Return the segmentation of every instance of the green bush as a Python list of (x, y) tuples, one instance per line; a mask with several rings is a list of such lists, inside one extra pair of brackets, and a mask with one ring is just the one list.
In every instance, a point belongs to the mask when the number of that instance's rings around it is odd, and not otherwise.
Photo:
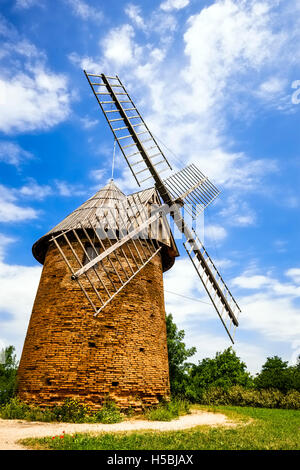
[(247, 389), (240, 386), (234, 386), (227, 390), (219, 387), (212, 387), (208, 389), (203, 393), (201, 403), (207, 405), (221, 405), (244, 406), (263, 408), (283, 408), (300, 409), (300, 393), (297, 391), (291, 391), (285, 394), (280, 391), (275, 389), (264, 390)]
[(34, 407), (27, 404), (22, 401), (16, 397), (14, 397), (8, 402), (1, 406), (0, 411), (0, 417), (3, 419), (21, 419), (29, 421), (38, 421), (47, 422), (56, 421), (56, 417), (51, 409), (42, 409), (38, 407)]
[(55, 406), (52, 411), (57, 421), (68, 422), (78, 422), (76, 423), (86, 422), (87, 416), (89, 415), (89, 411), (88, 407), (80, 403), (77, 399), (67, 398), (62, 405)]
[(192, 365), (189, 372), (189, 376), (187, 381), (188, 385), (186, 389), (186, 397), (192, 401), (201, 402), (207, 391), (213, 388), (227, 390), (234, 386), (240, 386), (248, 388), (253, 388), (253, 381), (249, 373), (246, 369), (246, 364), (239, 359), (231, 347), (221, 353), (217, 353), (214, 359), (206, 358), (199, 362), (198, 365)]
[(95, 413), (94, 418), (95, 422), (108, 423), (115, 423), (119, 422), (123, 420), (122, 415), (120, 411), (114, 402), (110, 400), (108, 400), (104, 402), (103, 406), (99, 411)]
[(282, 398), (281, 403), (281, 408), (299, 410), (300, 408), (300, 392), (295, 390), (291, 390), (293, 391), (290, 391)]
[(20, 401), (18, 398), (14, 397), (8, 402), (1, 406), (0, 410), (0, 414), (1, 418), (6, 419), (25, 419), (25, 415), (30, 411), (30, 406)]
[(168, 402), (162, 402), (157, 406), (152, 408), (146, 412), (146, 418), (153, 421), (170, 421), (177, 418), (182, 414), (186, 414), (190, 413), (190, 405), (188, 401), (179, 399), (174, 399)]
[(56, 422), (88, 423), (89, 422), (94, 423), (98, 422), (105, 423), (113, 423), (122, 421), (122, 415), (113, 401), (106, 401), (100, 411), (96, 412), (91, 411), (88, 407), (82, 404), (78, 401), (70, 398), (65, 400), (63, 404), (52, 407), (43, 408), (28, 405), (15, 397), (0, 407), (0, 417), (4, 419), (21, 419), (29, 421)]

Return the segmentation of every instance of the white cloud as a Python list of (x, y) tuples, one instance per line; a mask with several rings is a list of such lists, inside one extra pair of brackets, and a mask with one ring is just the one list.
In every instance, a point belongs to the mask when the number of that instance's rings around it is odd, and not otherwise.
[(190, 2), (190, 0), (167, 0), (162, 3), (161, 2), (160, 8), (165, 11), (178, 10), (183, 8), (187, 6)]
[(223, 240), (227, 237), (227, 233), (226, 229), (222, 226), (215, 224), (209, 224), (204, 226), (204, 233), (205, 239), (212, 240), (219, 242)]
[(65, 0), (71, 7), (73, 13), (77, 16), (84, 20), (102, 21), (103, 17), (103, 14), (101, 10), (92, 6), (91, 6), (86, 2), (82, 0)]
[(5, 133), (31, 131), (37, 129), (46, 129), (59, 123), (67, 118), (70, 110), (69, 106), (70, 96), (67, 89), (67, 78), (61, 75), (57, 75), (43, 69), (35, 69), (31, 75), (20, 73), (13, 78), (7, 79), (3, 77), (0, 80), (0, 105), (2, 109), (0, 113), (0, 130)]
[(26, 160), (33, 159), (33, 154), (23, 149), (17, 144), (13, 142), (7, 141), (0, 141), (0, 162), (2, 162), (13, 165), (19, 167), (22, 162)]
[[(183, 40), (185, 48), (180, 57), (180, 63), (175, 61), (171, 32), (177, 27), (164, 26), (164, 32), (158, 42), (139, 43), (132, 26), (125, 24), (112, 30), (102, 39), (98, 58), (88, 57), (81, 58), (74, 53), (70, 57), (74, 63), (91, 71), (112, 70), (118, 68), (118, 72), (143, 115), (152, 132), (162, 140), (178, 155), (182, 155), (175, 164), (174, 156), (165, 151), (174, 167), (193, 162), (218, 185), (241, 192), (263, 187), (262, 182), (268, 174), (277, 170), (277, 161), (253, 158), (241, 151), (235, 151), (235, 144), (226, 129), (226, 116), (228, 112), (238, 112), (243, 119), (248, 119), (250, 109), (255, 115), (254, 92), (258, 87), (275, 92), (280, 88), (280, 72), (282, 68), (283, 46), (287, 50), (289, 34), (277, 24), (272, 2), (220, 0), (204, 8), (200, 12), (189, 18)], [(256, 215), (251, 207), (245, 205), (242, 213), (235, 212), (231, 220), (232, 225), (247, 226), (256, 223)], [(127, 6), (127, 15), (133, 19), (139, 17), (144, 20), (146, 34), (159, 11), (155, 9), (150, 17), (142, 17), (140, 8), (130, 3), (131, 9)], [(172, 16), (160, 10), (160, 14), (173, 22)], [(180, 49), (180, 36), (177, 34), (176, 47)], [(285, 56), (290, 68), (291, 53)], [(279, 81), (271, 80), (273, 71)], [(239, 110), (234, 109), (235, 104), (239, 104)], [(240, 98), (244, 96), (245, 104)]]
[(285, 275), (291, 278), (296, 284), (300, 284), (300, 268), (291, 268), (285, 272)]
[(283, 288), (282, 296), (277, 296), (275, 302), (271, 292), (262, 293), (255, 295), (240, 298), (240, 305), (242, 305), (242, 314), (240, 328), (248, 332), (250, 330), (258, 332), (263, 337), (267, 340), (287, 342), (291, 346), (293, 341), (298, 340), (300, 333), (300, 325), (299, 308), (294, 305), (291, 298), (286, 295)]
[(56, 190), (60, 196), (62, 196), (66, 197), (86, 195), (86, 190), (85, 190), (80, 186), (73, 184), (67, 183), (69, 182), (59, 180), (55, 180), (54, 183), (56, 187)]
[(87, 116), (84, 117), (79, 119), (84, 129), (90, 129), (94, 127), (98, 124), (99, 124), (99, 120), (95, 119), (94, 120)]
[(15, 345), (18, 357), (20, 356), (28, 324), (42, 269), (38, 266), (31, 267), (19, 265), (10, 265), (4, 262), (4, 257), (5, 251), (8, 245), (17, 241), (0, 233), (0, 283), (1, 287), (0, 292), (0, 342), (2, 346)]
[(270, 284), (270, 280), (267, 276), (259, 275), (248, 276), (246, 275), (237, 277), (233, 280), (233, 285), (235, 285), (242, 288), (251, 289), (258, 289), (262, 287)]
[(106, 174), (106, 170), (104, 169), (96, 169), (91, 171), (89, 176), (93, 179), (97, 181), (102, 182), (103, 180), (104, 175)]
[(15, 5), (17, 9), (27, 9), (32, 7), (33, 6), (40, 4), (41, 0), (16, 0), (16, 4)]
[(53, 189), (48, 185), (41, 185), (36, 182), (33, 178), (29, 178), (28, 183), (24, 185), (19, 189), (16, 192), (18, 193), (19, 197), (27, 197), (31, 199), (42, 200), (46, 197), (53, 194)]
[[(239, 356), (244, 360), (252, 373), (257, 373), (267, 357), (278, 353), (278, 343), (281, 343), (281, 350), (286, 349), (285, 356), (287, 360), (294, 361), (299, 350), (300, 322), (299, 308), (297, 303), (300, 297), (300, 268), (291, 268), (285, 274), (293, 279), (294, 283), (282, 282), (268, 274), (255, 274), (247, 272), (242, 276), (234, 278), (230, 284), (235, 287), (234, 292), (242, 311), (239, 319), (241, 324), (237, 330), (234, 348)], [(203, 357), (214, 356), (216, 351), (221, 351), (230, 345), (229, 341), (218, 318), (190, 261), (186, 258), (178, 258), (175, 263), (174, 267), (164, 275), (166, 309), (167, 313), (172, 313), (176, 324), (186, 332), (185, 342), (189, 347), (195, 345), (198, 349), (198, 354), (191, 360), (195, 362)], [(245, 338), (251, 333), (254, 343), (249, 344)], [(244, 290), (239, 293), (239, 288)], [(241, 293), (247, 291), (246, 295)]]
[(37, 219), (38, 213), (35, 209), (28, 207), (23, 207), (16, 204), (16, 197), (13, 190), (2, 185), (0, 185), (0, 222), (19, 222), (28, 220)]
[(59, 123), (68, 117), (70, 110), (70, 102), (72, 98), (72, 92), (69, 92), (67, 79), (65, 75), (52, 72), (47, 66), (47, 58), (44, 52), (37, 49), (35, 45), (19, 35), (17, 31), (9, 24), (4, 24), (0, 17), (0, 30), (3, 34), (2, 49), (0, 56), (1, 65), (0, 80), (0, 131), (6, 133), (31, 131), (38, 129), (46, 129)]
[(247, 202), (241, 200), (240, 196), (229, 196), (225, 203), (225, 207), (220, 211), (219, 215), (225, 219), (227, 224), (233, 226), (239, 226), (244, 227), (254, 225), (256, 221), (256, 215), (254, 210), (250, 208)]
[(241, 90), (242, 83), (245, 94), (250, 92), (246, 87), (251, 87), (253, 76), (250, 71), (255, 72), (274, 64), (279, 55), (284, 39), (284, 34), (273, 32), (272, 27), (270, 7), (266, 2), (250, 2), (227, 0), (217, 2), (210, 6), (205, 8), (197, 15), (192, 16), (189, 20), (189, 26), (184, 36), (186, 45), (185, 52), (189, 59), (189, 64), (183, 72), (193, 90), (192, 97), (195, 108), (208, 111), (211, 107), (224, 104), (224, 89), (227, 93), (226, 101), (231, 99), (231, 94)]
[(9, 237), (1, 233), (0, 234), (0, 261), (2, 261), (4, 257), (5, 251), (8, 245), (14, 242), (15, 242), (15, 238), (11, 237)]
[(39, 281), (41, 273), (41, 267), (38, 266), (32, 267), (17, 265), (9, 265), (0, 261), (0, 281), (1, 285), (0, 296), (0, 341), (7, 346), (11, 344), (15, 346), (18, 357), (20, 356), (31, 312)]
[(125, 8), (125, 12), (130, 19), (131, 19), (136, 26), (142, 29), (145, 29), (146, 27), (145, 21), (141, 15), (141, 8), (137, 5), (132, 4), (128, 4)]
[(87, 71), (87, 72), (94, 73), (101, 73), (101, 61), (97, 62), (97, 61), (90, 57), (84, 56), (86, 57), (81, 57), (75, 52), (73, 52), (68, 55), (68, 58), (73, 65)]
[(300, 270), (297, 268), (292, 268), (286, 271), (286, 276), (291, 277), (293, 282), (285, 282), (277, 279), (269, 274), (255, 274), (250, 271), (233, 279), (231, 284), (244, 290), (243, 291), (251, 291), (250, 296), (248, 293), (240, 296), (240, 306), (242, 307), (241, 326), (242, 330), (254, 330), (266, 338), (275, 341), (282, 341), (286, 342), (291, 346), (293, 342), (300, 336), (300, 318), (298, 304), (300, 296), (300, 280), (299, 276)]
[(264, 96), (269, 95), (277, 94), (282, 92), (284, 89), (286, 85), (286, 80), (278, 78), (279, 77), (272, 77), (262, 83), (259, 90)]
[(134, 33), (134, 28), (130, 25), (126, 24), (122, 26), (111, 30), (104, 40), (103, 39), (104, 56), (107, 60), (111, 61), (117, 65), (128, 65), (132, 62), (139, 50), (135, 45), (133, 41)]

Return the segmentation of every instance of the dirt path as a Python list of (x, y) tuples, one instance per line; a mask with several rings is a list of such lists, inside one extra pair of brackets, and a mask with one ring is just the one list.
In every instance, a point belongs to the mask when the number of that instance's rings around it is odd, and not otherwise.
[(26, 448), (17, 443), (18, 440), (29, 437), (37, 437), (54, 436), (60, 434), (65, 430), (65, 433), (86, 432), (103, 432), (145, 430), (151, 430), (166, 431), (186, 429), (200, 425), (209, 425), (213, 426), (218, 425), (232, 426), (232, 422), (223, 414), (205, 412), (197, 410), (193, 410), (191, 414), (183, 416), (178, 419), (169, 422), (138, 420), (126, 420), (120, 423), (108, 424), (100, 424), (102, 423), (93, 424), (54, 423), (30, 422), (21, 420), (6, 420), (0, 419), (0, 450), (23, 450)]

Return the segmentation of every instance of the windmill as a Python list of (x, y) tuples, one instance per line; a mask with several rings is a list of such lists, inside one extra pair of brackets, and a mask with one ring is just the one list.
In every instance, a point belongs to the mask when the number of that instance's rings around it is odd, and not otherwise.
[[(184, 247), (208, 295), (232, 342), (234, 337), (230, 329), (235, 330), (238, 324), (239, 307), (211, 258), (194, 230), (189, 228), (183, 217), (180, 209), (182, 205), (186, 206), (188, 211), (190, 204), (192, 218), (197, 218), (199, 211), (203, 210), (216, 198), (219, 193), (217, 189), (194, 164), (190, 165), (165, 179), (161, 179), (162, 172), (172, 168), (153, 135), (146, 124), (122, 82), (118, 76), (112, 76), (92, 74), (84, 71), (87, 79), (118, 145), (138, 185), (150, 180), (154, 183), (163, 205), (159, 208), (157, 215), (170, 213), (177, 227), (185, 237)], [(87, 266), (73, 274), (75, 280), (101, 259), (105, 258), (108, 254), (104, 253), (96, 257)], [(152, 224), (154, 216), (146, 220), (139, 227), (128, 234), (128, 240), (146, 226)], [(120, 241), (113, 246), (113, 250), (117, 250)]]
[[(127, 196), (111, 181), (34, 244), (33, 254), (44, 266), (28, 329), (18, 372), (19, 378), (18, 393), (22, 399), (42, 405), (58, 403), (67, 397), (76, 397), (97, 408), (108, 394), (122, 407), (150, 405), (169, 395), (168, 357), (167, 348), (162, 273), (170, 269), (179, 253), (167, 217), (171, 217), (185, 239), (184, 247), (232, 343), (240, 309), (208, 253), (194, 230), (188, 226), (183, 215), (184, 209), (194, 221), (220, 192), (193, 163), (175, 173), (156, 140), (143, 119), (118, 76), (97, 75), (85, 72), (89, 84), (138, 186), (150, 180), (152, 187)], [(161, 175), (168, 170), (169, 174), (164, 180)]]

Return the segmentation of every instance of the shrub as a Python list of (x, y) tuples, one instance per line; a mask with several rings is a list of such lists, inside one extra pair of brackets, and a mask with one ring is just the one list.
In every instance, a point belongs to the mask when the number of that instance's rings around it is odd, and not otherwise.
[(201, 403), (207, 405), (222, 405), (243, 406), (247, 406), (265, 408), (283, 408), (300, 409), (300, 393), (294, 390), (284, 394), (279, 390), (274, 389), (264, 390), (247, 389), (240, 386), (235, 386), (227, 390), (219, 387), (211, 387), (203, 393)]
[(171, 420), (179, 417), (179, 415), (184, 414), (190, 413), (190, 405), (188, 401), (179, 399), (174, 399), (168, 402), (162, 402), (157, 406), (150, 409), (146, 414), (146, 418), (153, 421), (171, 421)]
[(21, 419), (29, 421), (37, 421), (48, 422), (55, 421), (56, 417), (52, 410), (48, 408), (44, 409), (37, 407), (31, 406), (23, 402), (19, 398), (15, 397), (8, 402), (1, 406), (0, 411), (0, 417), (3, 419)]
[(15, 397), (8, 402), (1, 406), (0, 410), (0, 414), (1, 418), (6, 419), (25, 419), (26, 414), (30, 411), (30, 406), (24, 403), (17, 398)]
[(291, 390), (282, 398), (281, 403), (281, 408), (289, 409), (293, 409), (297, 410), (300, 409), (300, 392), (295, 390)]
[(0, 409), (0, 417), (4, 419), (21, 419), (31, 421), (51, 422), (55, 421), (62, 422), (70, 422), (77, 423), (90, 422), (113, 423), (122, 421), (122, 415), (114, 402), (107, 400), (101, 410), (97, 412), (92, 412), (89, 408), (78, 401), (70, 398), (65, 400), (63, 404), (50, 408), (41, 408), (28, 405), (15, 397), (3, 405)]
[(120, 411), (114, 402), (110, 400), (106, 400), (108, 401), (105, 401), (103, 407), (99, 411), (95, 413), (94, 418), (95, 422), (108, 423), (116, 423), (122, 421), (122, 416)]
[(253, 385), (253, 381), (249, 373), (246, 369), (246, 363), (245, 365), (230, 347), (221, 353), (217, 353), (214, 359), (207, 358), (199, 361), (198, 365), (193, 365), (190, 370), (189, 379), (189, 385), (186, 391), (190, 399), (197, 402), (202, 401), (203, 397), (209, 389), (214, 388), (228, 390), (234, 386), (242, 386), (250, 389)]
[(89, 415), (89, 411), (88, 407), (82, 404), (78, 400), (71, 398), (67, 398), (62, 405), (55, 406), (52, 411), (57, 421), (68, 422), (75, 422), (79, 423), (87, 421), (87, 416)]

